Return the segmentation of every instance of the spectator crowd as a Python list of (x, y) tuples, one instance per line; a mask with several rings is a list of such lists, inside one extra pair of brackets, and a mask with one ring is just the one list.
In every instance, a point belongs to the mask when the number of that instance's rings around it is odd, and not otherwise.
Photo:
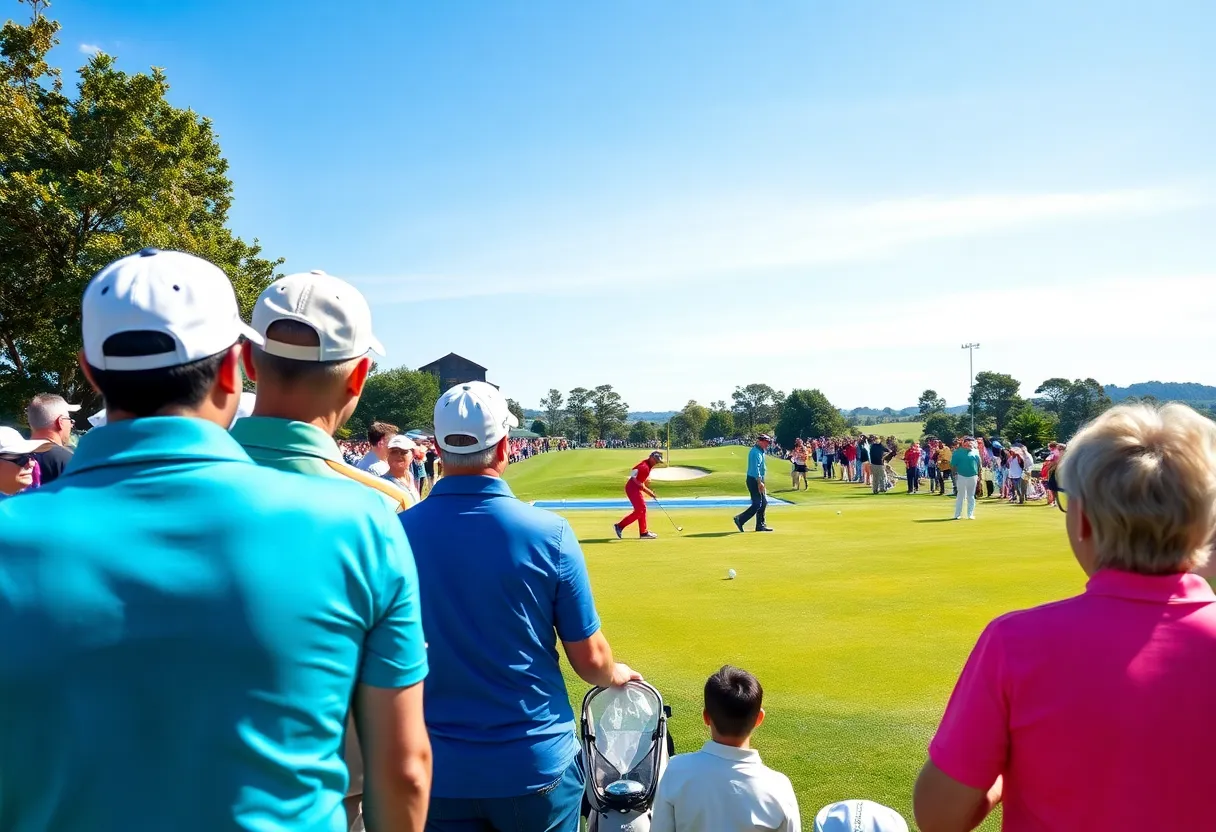
[[(148, 249), (108, 265), (87, 284), (82, 301), (83, 369), (106, 402), (106, 423), (71, 446), (72, 404), (50, 394), (29, 403), (30, 438), (0, 427), (0, 688), (0, 822), (12, 830), (495, 830), (577, 832), (586, 780), (558, 646), (574, 675), (591, 686), (624, 686), (643, 677), (616, 657), (603, 628), (582, 550), (567, 520), (516, 499), (502, 476), (510, 462), (553, 449), (546, 440), (511, 440), (516, 423), (501, 392), (482, 381), (458, 385), (439, 397), (432, 437), (414, 437), (383, 421), (370, 425), (365, 443), (333, 439), (358, 404), (378, 342), (367, 303), (353, 286), (322, 272), (287, 275), (261, 294), (246, 325), (224, 272), (192, 255)], [(1201, 575), (1216, 535), (1216, 425), (1181, 405), (1111, 408), (1048, 458), (1041, 476), (1087, 586), (1074, 598), (998, 617), (985, 629), (960, 674), (913, 790), (913, 809), (922, 832), (971, 830), (1002, 804), (1005, 830), (1208, 829), (1216, 815), (1206, 759), (1216, 741), (1216, 596)], [(699, 751), (673, 757), (655, 795), (653, 830), (800, 830), (800, 810), (789, 778), (765, 766), (750, 740), (767, 716), (759, 679), (728, 665), (705, 682), (702, 705), (710, 739)], [(808, 471), (890, 492), (901, 460), (908, 491), (956, 495), (956, 515), (978, 495), (1026, 502), (1035, 463), (1021, 443), (968, 437), (910, 444), (868, 436), (799, 440), (790, 451), (794, 487), (805, 487)], [(907, 832), (907, 823), (887, 807), (856, 799), (822, 808), (813, 823), (822, 832)], [(252, 411), (238, 420), (243, 371), (258, 387)]]

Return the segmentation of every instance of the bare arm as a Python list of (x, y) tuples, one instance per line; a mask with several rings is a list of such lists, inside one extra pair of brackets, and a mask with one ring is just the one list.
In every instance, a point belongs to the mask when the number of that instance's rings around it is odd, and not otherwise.
[(362, 742), (364, 766), (364, 821), (368, 832), (422, 832), (426, 820), (432, 775), (431, 748), (423, 716), (423, 682), (403, 689), (378, 688), (362, 684), (357, 687), (355, 704), (358, 732)]
[(571, 666), (580, 678), (589, 684), (599, 687), (619, 686), (631, 681), (643, 679), (640, 675), (624, 664), (616, 663), (609, 644), (601, 631), (597, 631), (593, 636), (578, 642), (563, 642), (563, 648)]
[(959, 782), (942, 772), (931, 760), (926, 762), (915, 784), (913, 800), (915, 819), (922, 832), (969, 832), (979, 826), (997, 804), (1002, 800), (1003, 780), (1000, 776), (988, 791), (972, 788)]

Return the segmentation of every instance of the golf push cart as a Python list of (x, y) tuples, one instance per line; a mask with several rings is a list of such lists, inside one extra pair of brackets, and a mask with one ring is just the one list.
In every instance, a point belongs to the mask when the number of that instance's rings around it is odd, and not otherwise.
[(620, 688), (592, 688), (584, 698), (581, 719), (582, 746), (587, 779), (584, 810), (588, 821), (587, 832), (648, 832), (658, 784), (669, 759), (674, 753), (674, 744), (667, 725), (671, 712), (656, 689), (644, 682), (634, 681)]

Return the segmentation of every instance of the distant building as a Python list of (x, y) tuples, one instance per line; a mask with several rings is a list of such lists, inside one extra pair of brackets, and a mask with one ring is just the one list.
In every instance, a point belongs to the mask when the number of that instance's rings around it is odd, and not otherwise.
[(444, 357), (418, 368), (420, 371), (429, 373), (436, 377), (441, 392), (449, 389), (454, 386), (472, 381), (487, 381), (486, 376), (487, 368), (454, 353), (450, 353)]

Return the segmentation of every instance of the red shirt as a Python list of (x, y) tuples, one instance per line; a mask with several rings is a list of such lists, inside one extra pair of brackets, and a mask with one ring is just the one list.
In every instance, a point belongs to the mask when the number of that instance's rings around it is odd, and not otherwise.
[(907, 467), (918, 467), (921, 456), (921, 450), (919, 446), (914, 444), (904, 453), (904, 460)]
[(1149, 576), (1104, 569), (1091, 577), (1083, 595), (999, 617), (986, 628), (964, 668), (930, 748), (930, 758), (945, 774), (972, 788), (985, 789), (1005, 775), (1003, 830), (1211, 830), (1216, 813), (1216, 790), (1211, 789), (1211, 751), (1216, 745), (1216, 595), (1203, 578), (1188, 574)]
[(637, 465), (632, 470), (638, 473), (636, 477), (631, 477), (627, 485), (631, 485), (635, 484), (639, 487), (647, 482), (650, 476), (653, 464), (648, 458)]

